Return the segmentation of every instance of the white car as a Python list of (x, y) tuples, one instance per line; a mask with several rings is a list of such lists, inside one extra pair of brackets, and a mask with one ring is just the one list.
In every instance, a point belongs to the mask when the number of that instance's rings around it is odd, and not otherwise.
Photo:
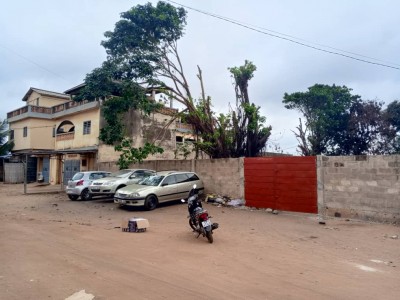
[(142, 169), (124, 169), (111, 174), (108, 177), (93, 181), (89, 187), (89, 191), (92, 196), (104, 195), (109, 196), (113, 196), (117, 190), (126, 186), (137, 183), (147, 177), (155, 174), (156, 172), (154, 170)]
[(80, 196), (82, 200), (90, 200), (92, 196), (89, 192), (88, 187), (94, 180), (98, 179), (103, 178), (111, 174), (110, 172), (102, 171), (87, 171), (85, 172), (79, 172), (74, 175), (72, 179), (68, 181), (66, 188), (66, 192), (70, 200), (77, 200)]

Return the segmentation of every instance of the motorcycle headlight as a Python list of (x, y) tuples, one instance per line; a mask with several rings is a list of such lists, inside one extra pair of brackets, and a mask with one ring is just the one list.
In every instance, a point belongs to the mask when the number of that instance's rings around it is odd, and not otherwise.
[(138, 197), (141, 195), (139, 193), (135, 192), (130, 194), (129, 193), (129, 197), (136, 198), (134, 197)]

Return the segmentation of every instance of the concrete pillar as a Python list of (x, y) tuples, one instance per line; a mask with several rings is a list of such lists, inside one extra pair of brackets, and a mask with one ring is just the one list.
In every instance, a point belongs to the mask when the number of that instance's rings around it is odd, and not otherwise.
[(239, 197), (242, 199), (244, 199), (245, 193), (245, 188), (244, 165), (244, 157), (240, 157), (237, 161), (238, 161), (239, 177)]
[(317, 169), (317, 198), (318, 214), (318, 218), (323, 220), (324, 218), (325, 220), (326, 212), (324, 197), (324, 173), (323, 156), (319, 155), (317, 157), (317, 165), (316, 163)]

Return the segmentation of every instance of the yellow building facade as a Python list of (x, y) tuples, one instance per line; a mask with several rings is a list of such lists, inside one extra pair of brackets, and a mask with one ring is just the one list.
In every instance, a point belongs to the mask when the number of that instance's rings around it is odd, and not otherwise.
[[(34, 88), (30, 88), (22, 99), (26, 105), (7, 114), (10, 132), (10, 139), (14, 141), (13, 156), (19, 156), (22, 161), (28, 160), (31, 166), (32, 174), (28, 175), (28, 181), (40, 180), (52, 184), (65, 184), (76, 172), (81, 171), (97, 170), (97, 162), (110, 162), (115, 163), (119, 157), (119, 153), (114, 150), (113, 146), (106, 145), (99, 141), (100, 128), (104, 121), (101, 114), (101, 101), (86, 101), (76, 102), (71, 100), (71, 94), (77, 91), (82, 86), (78, 86), (63, 93), (58, 93)], [(184, 139), (192, 140), (193, 136), (190, 125), (173, 122), (167, 127), (165, 126), (171, 119), (176, 110), (171, 108), (166, 108), (158, 112), (145, 117), (138, 111), (130, 111), (126, 113), (126, 125), (134, 147), (140, 147), (147, 141), (155, 142), (164, 149), (164, 153), (148, 159), (178, 159), (177, 150)]]

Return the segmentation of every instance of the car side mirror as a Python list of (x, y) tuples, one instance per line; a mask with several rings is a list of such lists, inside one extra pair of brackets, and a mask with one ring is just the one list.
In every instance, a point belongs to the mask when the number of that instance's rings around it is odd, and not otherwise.
[(169, 184), (167, 183), (163, 183), (161, 184), (162, 188), (163, 186), (167, 186)]

